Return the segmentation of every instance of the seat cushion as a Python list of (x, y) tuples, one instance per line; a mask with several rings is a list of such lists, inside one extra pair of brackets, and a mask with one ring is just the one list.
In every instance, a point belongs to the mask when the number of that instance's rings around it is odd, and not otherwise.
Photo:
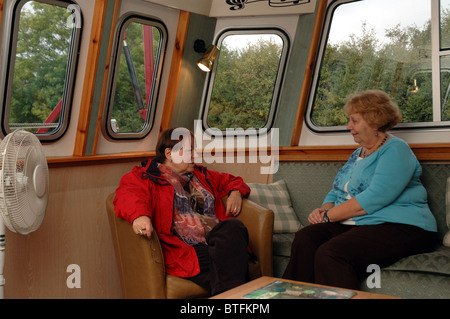
[(444, 275), (450, 275), (450, 248), (441, 246), (434, 251), (429, 253), (413, 255), (402, 259), (395, 263), (389, 266), (383, 269), (390, 270), (403, 271), (420, 272), (437, 274)]
[[(450, 276), (450, 248), (444, 246), (440, 246), (434, 251), (429, 253), (413, 255), (406, 257), (387, 267), (383, 268), (383, 270), (397, 271), (416, 272), (445, 275)], [(273, 256), (290, 257), (291, 253), (291, 246), (295, 236), (295, 233), (291, 233), (287, 234), (273, 234)]]
[(395, 296), (407, 299), (450, 299), (450, 293), (449, 289), (450, 285), (450, 276), (442, 276), (434, 274), (419, 272), (415, 272), (388, 270), (382, 270), (381, 275), (381, 284), (379, 288), (367, 288), (366, 279), (362, 280), (359, 290), (382, 294)]
[(273, 237), (273, 255), (275, 256), (279, 256), (290, 257), (291, 253), (291, 248), (295, 235), (295, 233), (283, 233), (281, 234), (274, 234)]

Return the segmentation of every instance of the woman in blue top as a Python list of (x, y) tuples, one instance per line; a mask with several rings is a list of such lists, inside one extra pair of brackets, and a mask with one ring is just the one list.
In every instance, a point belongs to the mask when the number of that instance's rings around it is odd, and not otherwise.
[(348, 128), (356, 143), (362, 145), (350, 157), (346, 164), (340, 169), (334, 181), (332, 190), (328, 193), (321, 207), (310, 213), (308, 220), (310, 225), (297, 232), (291, 250), (291, 258), (282, 278), (323, 284), (352, 289), (360, 289), (360, 282), (363, 277), (368, 275), (367, 267), (372, 264), (384, 267), (404, 257), (432, 250), (436, 242), (437, 225), (427, 203), (427, 193), (420, 180), (422, 169), (414, 154), (404, 141), (387, 133), (392, 128), (401, 121), (401, 115), (398, 107), (385, 92), (375, 90), (369, 90), (354, 96), (348, 101), (344, 108), (349, 118)]

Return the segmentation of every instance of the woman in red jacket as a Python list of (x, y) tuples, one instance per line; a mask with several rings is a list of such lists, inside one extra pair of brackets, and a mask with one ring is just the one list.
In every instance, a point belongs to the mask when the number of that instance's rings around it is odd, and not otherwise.
[[(204, 166), (194, 165), (193, 133), (183, 128), (175, 128), (164, 131), (158, 141), (156, 151), (156, 157), (141, 167), (136, 166), (122, 178), (114, 200), (116, 215), (130, 222), (136, 234), (149, 237), (155, 229), (162, 244), (166, 273), (192, 280), (209, 291), (213, 295), (242, 284), (248, 279), (248, 237), (247, 228), (238, 220), (231, 217), (239, 215), (243, 197), (247, 197), (251, 191), (240, 177), (208, 170)], [(228, 196), (225, 208), (221, 200), (223, 196)]]

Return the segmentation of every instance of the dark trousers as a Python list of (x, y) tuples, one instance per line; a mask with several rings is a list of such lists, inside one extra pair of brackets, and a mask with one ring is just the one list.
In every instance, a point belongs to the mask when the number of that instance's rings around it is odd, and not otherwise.
[(381, 268), (389, 265), (406, 256), (431, 251), (436, 244), (437, 236), (435, 232), (428, 232), (418, 227), (402, 224), (387, 223), (378, 225), (357, 226), (345, 225), (338, 223), (324, 223), (307, 226), (297, 232), (291, 248), (291, 258), (282, 278), (352, 289), (359, 289), (359, 281), (368, 275), (367, 266), (371, 264), (376, 264)]
[(243, 284), (248, 280), (248, 268), (249, 254), (247, 248), (249, 242), (247, 229), (242, 222), (236, 219), (228, 219), (216, 225), (208, 234), (206, 238), (208, 244), (198, 244), (194, 246), (199, 261), (200, 269), (200, 273), (193, 277), (187, 279), (191, 280), (206, 289), (210, 291), (211, 295), (215, 295), (219, 293)]

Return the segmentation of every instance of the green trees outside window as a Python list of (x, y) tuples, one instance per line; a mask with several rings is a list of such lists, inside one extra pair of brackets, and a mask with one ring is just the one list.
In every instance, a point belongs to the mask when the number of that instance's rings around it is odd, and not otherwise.
[(57, 5), (35, 1), (23, 2), (21, 9), (16, 11), (14, 24), (18, 27), (14, 30), (13, 39), (17, 40), (10, 45), (11, 52), (16, 52), (11, 57), (10, 82), (8, 88), (10, 94), (4, 111), (7, 120), (4, 124), (6, 130), (13, 130), (17, 128), (25, 128), (34, 133), (39, 133), (51, 135), (59, 131), (64, 124), (65, 115), (70, 101), (70, 84), (73, 74), (76, 57), (72, 55), (75, 45), (76, 34), (81, 25), (80, 13), (76, 6), (72, 5), (73, 10), (69, 10), (67, 3)]
[(165, 40), (162, 32), (163, 28), (146, 24), (151, 22), (143, 20), (134, 20), (132, 18), (124, 23), (117, 55), (118, 57), (113, 94), (113, 103), (109, 105), (111, 114), (110, 123), (112, 131), (121, 135), (128, 133), (139, 133), (144, 131), (149, 127), (154, 108), (154, 104), (157, 85), (160, 76), (159, 69), (161, 62), (161, 49)]
[[(433, 33), (438, 31), (447, 42), (450, 33), (450, 0), (441, 1), (440, 22), (440, 30), (433, 29), (431, 21), (432, 14), (437, 15), (432, 9), (432, 0), (397, 1), (381, 0), (367, 0), (363, 1), (343, 3), (337, 6), (332, 15), (328, 39), (324, 52), (310, 111), (311, 121), (316, 127), (330, 127), (346, 125), (348, 120), (342, 110), (348, 95), (367, 89), (379, 89), (388, 92), (398, 104), (402, 112), (404, 123), (432, 123), (450, 121), (450, 54), (448, 50), (448, 43), (439, 50), (433, 43)], [(433, 95), (437, 90), (441, 91), (440, 98), (433, 102)], [(402, 8), (402, 14), (396, 14), (396, 8)], [(440, 65), (440, 70), (433, 70), (433, 65)], [(396, 19), (389, 19), (391, 11)], [(358, 19), (349, 19), (350, 15)], [(350, 25), (349, 20), (355, 21)], [(439, 73), (437, 77), (432, 74)]]
[(213, 78), (206, 123), (208, 127), (223, 130), (229, 128), (256, 129), (268, 127), (276, 105), (283, 73), (283, 65), (286, 59), (288, 47), (286, 36), (272, 31), (264, 32), (256, 30), (252, 32), (246, 32), (225, 34), (220, 44), (220, 52)]

